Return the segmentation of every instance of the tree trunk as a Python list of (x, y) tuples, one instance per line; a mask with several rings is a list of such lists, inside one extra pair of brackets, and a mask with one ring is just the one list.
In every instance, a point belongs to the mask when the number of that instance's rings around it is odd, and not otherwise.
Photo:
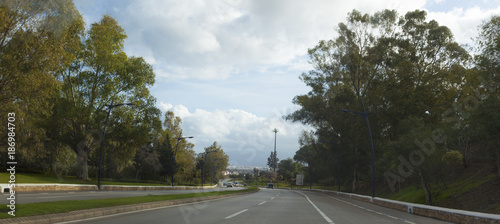
[(141, 169), (138, 169), (136, 173), (135, 180), (138, 180), (138, 177)]
[(83, 146), (79, 145), (75, 151), (76, 151), (77, 157), (76, 172), (77, 178), (81, 179), (82, 180), (88, 180), (88, 151), (86, 146)]
[(500, 152), (498, 151), (497, 150), (496, 155), (497, 159), (496, 160), (497, 167), (499, 178), (500, 176)]
[(358, 186), (357, 185), (357, 178), (358, 174), (356, 170), (354, 170), (352, 185), (352, 192), (355, 192)]
[(428, 205), (432, 205), (432, 193), (431, 191), (430, 184), (426, 181), (424, 176), (423, 171), (420, 170), (419, 173), (421, 183), (425, 194), (426, 204)]

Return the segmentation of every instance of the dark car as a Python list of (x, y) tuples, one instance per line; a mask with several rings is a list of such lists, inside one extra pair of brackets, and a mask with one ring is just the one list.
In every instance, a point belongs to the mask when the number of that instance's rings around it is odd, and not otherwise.
[(269, 190), (269, 188), (273, 189), (274, 187), (273, 183), (268, 183), (267, 187)]
[(228, 187), (233, 187), (232, 183), (227, 183), (227, 187), (230, 188)]

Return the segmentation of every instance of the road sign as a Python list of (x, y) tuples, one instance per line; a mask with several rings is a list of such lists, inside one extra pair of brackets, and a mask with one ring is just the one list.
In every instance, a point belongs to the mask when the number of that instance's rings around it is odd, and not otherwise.
[(300, 185), (299, 186), (303, 185), (303, 183), (304, 175), (302, 174), (297, 174), (296, 179), (296, 185)]

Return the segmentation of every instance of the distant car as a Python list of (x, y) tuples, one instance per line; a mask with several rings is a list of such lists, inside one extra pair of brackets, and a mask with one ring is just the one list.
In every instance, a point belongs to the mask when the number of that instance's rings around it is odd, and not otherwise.
[(223, 186), (227, 186), (228, 183), (224, 182), (223, 185)]
[(247, 187), (247, 184), (245, 183), (242, 185), (245, 187)]
[(232, 183), (227, 183), (227, 187), (230, 188), (228, 187), (233, 187)]
[(273, 189), (274, 187), (273, 183), (268, 183), (267, 187), (269, 190), (269, 188)]
[(238, 182), (235, 181), (233, 184), (235, 187), (238, 187)]

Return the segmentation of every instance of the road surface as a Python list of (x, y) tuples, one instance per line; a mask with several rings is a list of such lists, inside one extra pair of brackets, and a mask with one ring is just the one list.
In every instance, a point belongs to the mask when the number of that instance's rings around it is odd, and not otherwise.
[(338, 224), (345, 223), (402, 223), (407, 224), (420, 223), (431, 224), (448, 223), (442, 221), (410, 214), (342, 197), (325, 195), (321, 193), (291, 190), (269, 189), (263, 189), (259, 192), (235, 197), (185, 205), (172, 206), (119, 214), (109, 216), (65, 223), (118, 223), (123, 224), (148, 223), (176, 223), (180, 224), (203, 223), (229, 223), (233, 224), (266, 223), (278, 224), (283, 223), (289, 224), (294, 223), (334, 223)]

